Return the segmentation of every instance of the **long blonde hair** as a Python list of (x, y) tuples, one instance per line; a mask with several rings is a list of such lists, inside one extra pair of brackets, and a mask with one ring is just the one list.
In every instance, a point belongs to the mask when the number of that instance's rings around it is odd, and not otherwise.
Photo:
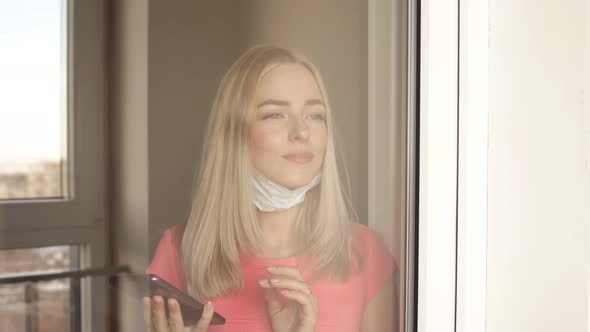
[(180, 246), (182, 266), (189, 293), (198, 298), (207, 298), (224, 295), (244, 287), (239, 255), (240, 251), (253, 253), (263, 238), (253, 202), (247, 143), (249, 126), (254, 117), (254, 98), (259, 81), (263, 74), (278, 64), (300, 64), (309, 70), (315, 78), (326, 106), (326, 121), (328, 136), (321, 176), (321, 183), (308, 192), (295, 219), (295, 236), (300, 248), (314, 255), (313, 273), (314, 279), (325, 274), (336, 280), (345, 280), (353, 270), (353, 252), (351, 228), (352, 212), (349, 195), (341, 185), (333, 139), (334, 125), (324, 84), (316, 67), (303, 55), (291, 50), (265, 45), (250, 48), (231, 65), (219, 85), (209, 117), (201, 163), (196, 180), (191, 209), (182, 237)]

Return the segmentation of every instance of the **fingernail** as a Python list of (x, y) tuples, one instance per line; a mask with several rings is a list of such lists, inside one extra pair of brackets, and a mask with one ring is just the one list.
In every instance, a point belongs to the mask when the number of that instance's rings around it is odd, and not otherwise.
[(170, 308), (174, 308), (175, 306), (173, 299), (168, 299), (168, 304)]
[(157, 304), (161, 304), (163, 303), (163, 299), (159, 296), (155, 296), (154, 298), (154, 302)]
[(276, 278), (271, 278), (270, 281), (272, 283), (278, 283), (280, 280)]
[(276, 267), (274, 266), (270, 266), (266, 268), (268, 271), (272, 271), (276, 270)]
[(259, 285), (263, 286), (267, 286), (268, 284), (268, 280), (266, 279), (262, 279), (258, 281)]
[(211, 301), (208, 301), (205, 307), (207, 309), (205, 310), (210, 310), (212, 309), (212, 305)]

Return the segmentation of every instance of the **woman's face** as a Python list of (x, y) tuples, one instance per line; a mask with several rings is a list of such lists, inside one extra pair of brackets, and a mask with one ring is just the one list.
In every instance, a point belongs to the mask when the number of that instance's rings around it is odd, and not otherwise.
[(281, 64), (266, 72), (259, 83), (255, 98), (255, 119), (249, 130), (249, 137), (248, 142), (250, 158), (253, 166), (261, 175), (287, 188), (292, 189), (308, 184), (321, 170), (327, 140), (326, 111), (321, 94), (313, 75), (303, 66), (296, 64)]

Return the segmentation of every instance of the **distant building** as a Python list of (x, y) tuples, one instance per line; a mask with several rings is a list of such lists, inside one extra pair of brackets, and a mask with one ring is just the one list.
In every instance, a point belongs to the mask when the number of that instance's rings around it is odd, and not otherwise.
[(37, 163), (22, 165), (22, 167), (13, 168), (10, 170), (0, 170), (0, 199), (26, 199), (63, 197), (62, 184), (62, 162), (54, 162), (46, 161)]

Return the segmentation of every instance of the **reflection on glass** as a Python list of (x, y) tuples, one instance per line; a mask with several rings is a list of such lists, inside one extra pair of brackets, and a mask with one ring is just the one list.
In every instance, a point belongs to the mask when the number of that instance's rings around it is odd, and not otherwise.
[(0, 199), (23, 199), (64, 197), (62, 170), (66, 154), (62, 144), (65, 140), (66, 129), (63, 125), (65, 117), (66, 75), (66, 36), (64, 26), (66, 21), (65, 0), (20, 0), (18, 1), (0, 1), (0, 142)]
[[(212, 104), (193, 203), (186, 223), (173, 226), (165, 232), (147, 270), (180, 289), (188, 289), (190, 295), (202, 303), (211, 302), (209, 308), (227, 314), (227, 331), (353, 331), (392, 331), (395, 324), (389, 312), (393, 312), (394, 282), (393, 277), (397, 264), (379, 234), (359, 222), (339, 172), (334, 139), (335, 122), (326, 89), (318, 69), (308, 58), (294, 50), (268, 45), (257, 45), (244, 52), (225, 73)], [(163, 306), (156, 306), (155, 315), (145, 323), (163, 325)], [(180, 317), (175, 323), (184, 324)], [(183, 257), (175, 261), (171, 257)]]
[[(60, 279), (42, 282), (31, 282), (15, 284), (0, 284), (0, 331), (29, 331), (34, 332), (69, 331), (73, 304), (70, 289), (70, 282), (66, 279)], [(42, 248), (22, 249), (0, 250), (0, 276), (20, 274), (19, 275), (35, 272), (50, 272), (56, 270), (69, 269), (76, 266), (74, 248), (69, 246), (55, 246)]]

